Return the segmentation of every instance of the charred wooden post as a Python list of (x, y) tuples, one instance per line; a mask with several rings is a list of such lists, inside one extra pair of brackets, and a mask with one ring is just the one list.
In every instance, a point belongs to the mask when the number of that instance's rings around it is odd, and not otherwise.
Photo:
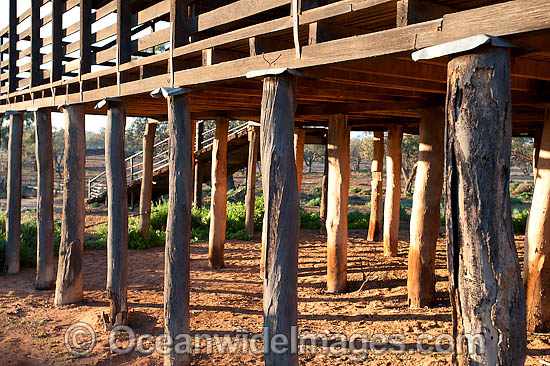
[(384, 147), (384, 133), (381, 131), (375, 131), (373, 139), (373, 157), (371, 165), (371, 172), (372, 176), (371, 183), (371, 201), (369, 227), (367, 237), (367, 241), (379, 241), (382, 230), (383, 216), (383, 205), (382, 201), (383, 197), (383, 169)]
[(142, 173), (142, 177), (140, 190), (139, 225), (139, 231), (143, 237), (148, 237), (150, 233), (151, 213), (152, 197), (153, 175), (153, 166), (154, 148), (155, 136), (157, 124), (154, 122), (148, 122), (146, 126), (143, 138), (143, 152)]
[[(526, 354), (526, 323), (525, 302), (512, 226), (509, 191), (510, 158), (512, 129), (511, 120), (511, 97), (510, 56), (508, 49), (484, 46), (460, 54), (450, 60), (448, 65), (446, 127), (446, 221), (450, 295), (453, 308), (453, 326), (457, 344), (455, 358), (458, 365), (523, 365)], [(485, 346), (480, 348), (478, 342), (467, 342), (472, 335), (480, 335)]]
[(65, 120), (64, 178), (63, 205), (61, 238), (59, 253), (55, 297), (55, 305), (63, 305), (82, 301), (83, 289), (82, 275), (83, 267), (83, 250), (85, 215), (84, 201), (85, 197), (85, 152), (86, 148), (85, 125), (85, 116), (83, 107), (79, 105), (66, 105), (61, 107)]
[(295, 160), (297, 173), (298, 191), (298, 196), (300, 200), (301, 191), (303, 168), (304, 147), (305, 141), (305, 129), (295, 129), (294, 136), (294, 144)]
[(417, 168), (410, 225), (410, 243), (408, 261), (408, 301), (410, 307), (419, 308), (431, 305), (435, 299), (435, 274), (436, 244), (441, 225), (440, 220), (440, 206), (443, 182), (444, 158), (444, 138), (445, 126), (444, 121), (445, 117), (443, 108), (437, 107), (421, 111), (420, 132), (420, 139)]
[(524, 268), (524, 280), (526, 296), (527, 316), (527, 330), (533, 332), (550, 332), (550, 284), (549, 266), (545, 259), (550, 252), (550, 217), (549, 213), (550, 207), (550, 106), (547, 106), (542, 137), (540, 141), (536, 167), (537, 175), (526, 234), (526, 241)]
[(403, 127), (400, 125), (392, 125), (388, 131), (387, 152), (386, 183), (386, 192), (384, 208), (383, 240), (384, 246), (384, 256), (397, 256), (398, 252), (398, 241), (400, 214), (401, 184), (401, 145), (403, 133)]
[(327, 292), (340, 293), (346, 291), (347, 285), (347, 254), (348, 224), (347, 220), (350, 170), (350, 131), (347, 124), (347, 117), (343, 115), (330, 115), (328, 122), (328, 142), (327, 140), (329, 170), (328, 195), (326, 227), (327, 233)]
[(328, 190), (328, 172), (329, 168), (328, 159), (328, 146), (325, 145), (324, 164), (324, 171), (322, 179), (321, 188), (321, 192), (320, 215), (321, 224), (320, 233), (322, 234), (326, 234), (326, 222), (327, 212)]
[(36, 129), (35, 141), (38, 176), (38, 183), (37, 202), (38, 206), (37, 215), (37, 265), (35, 283), (36, 290), (48, 290), (54, 288), (55, 274), (54, 249), (54, 217), (53, 213), (54, 201), (54, 177), (51, 111), (48, 109), (39, 109), (34, 114)]
[(267, 366), (290, 366), (299, 364), (297, 352), (291, 348), (290, 343), (297, 335), (297, 278), (298, 256), (299, 206), (296, 169), (293, 149), (288, 148), (293, 144), (294, 117), (296, 106), (296, 77), (286, 70), (285, 72), (278, 75), (263, 74), (263, 90), (260, 121), (262, 182), (265, 202), (265, 231), (264, 316), (264, 342), (269, 345), (277, 338), (284, 337), (287, 341), (286, 347), (277, 349), (268, 346), (264, 359)]
[(210, 218), (209, 239), (209, 267), (218, 269), (224, 267), (224, 247), (225, 241), (226, 219), (227, 187), (227, 154), (228, 132), (229, 120), (225, 118), (217, 118), (212, 150), (211, 193)]
[(248, 158), (246, 187), (245, 206), (246, 210), (245, 225), (245, 230), (248, 235), (253, 236), (254, 232), (254, 219), (255, 199), (256, 177), (256, 169), (259, 151), (259, 144), (260, 140), (259, 135), (259, 127), (254, 126), (250, 126), (248, 130), (249, 151)]
[(6, 273), (11, 274), (19, 273), (20, 269), (20, 240), (21, 208), (22, 176), (22, 147), (23, 125), (23, 113), (17, 112), (9, 112), (10, 124), (8, 145), (8, 165), (7, 188), (7, 204), (6, 227), (5, 267)]
[(107, 120), (105, 134), (105, 156), (108, 211), (107, 263), (107, 282), (106, 289), (110, 304), (109, 327), (128, 324), (127, 286), (128, 270), (128, 215), (126, 169), (124, 149), (125, 137), (126, 112), (124, 103), (119, 100), (107, 100)]
[[(196, 209), (202, 207), (202, 201), (203, 197), (202, 188), (202, 176), (200, 170), (200, 165), (197, 160), (194, 163), (194, 195), (193, 204)], [(197, 123), (195, 135), (195, 139), (196, 151), (200, 151), (203, 145), (204, 129), (204, 122), (201, 121)]]
[[(152, 95), (157, 96), (163, 95), (167, 99), (168, 109), (168, 126), (170, 142), (169, 165), (169, 206), (167, 224), (165, 254), (164, 302), (164, 331), (174, 341), (178, 335), (189, 333), (190, 256), (191, 208), (192, 202), (192, 158), (193, 152), (192, 129), (189, 105), (189, 99), (185, 89), (162, 88), (154, 91)], [(176, 352), (172, 346), (164, 357), (164, 366), (178, 366), (190, 364), (190, 352)]]

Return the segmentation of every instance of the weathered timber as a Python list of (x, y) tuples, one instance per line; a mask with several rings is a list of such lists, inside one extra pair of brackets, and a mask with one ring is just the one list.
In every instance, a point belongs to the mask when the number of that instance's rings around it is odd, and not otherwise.
[(441, 18), (444, 14), (454, 12), (455, 10), (449, 6), (438, 4), (433, 1), (419, 0), (399, 0), (397, 3), (397, 12), (396, 23), (397, 27), (401, 27), (430, 20)]
[(347, 256), (348, 224), (347, 219), (350, 173), (350, 132), (345, 115), (330, 115), (328, 122), (328, 135), (327, 142), (329, 171), (327, 213), (326, 221), (327, 239), (327, 292), (340, 293), (346, 291), (347, 285)]
[(170, 13), (171, 33), (172, 44), (174, 48), (183, 46), (189, 43), (189, 29), (187, 26), (189, 14), (189, 10), (188, 8), (191, 1), (187, 0), (170, 0)]
[(63, 11), (65, 7), (64, 0), (52, 0), (52, 62), (50, 78), (52, 82), (61, 80), (63, 73), (63, 59), (64, 55), (63, 38)]
[(54, 214), (53, 210), (54, 202), (54, 173), (51, 112), (49, 109), (40, 109), (34, 113), (36, 133), (35, 138), (38, 180), (37, 204), (38, 208), (37, 213), (37, 263), (35, 283), (35, 288), (39, 290), (48, 290), (54, 288), (55, 278), (54, 243)]
[(254, 215), (255, 201), (256, 179), (256, 170), (259, 151), (259, 145), (260, 141), (259, 134), (259, 127), (251, 126), (248, 130), (249, 151), (248, 156), (245, 204), (246, 211), (245, 222), (245, 230), (248, 235), (253, 236), (254, 232)]
[(209, 240), (209, 267), (218, 269), (224, 267), (224, 252), (226, 221), (227, 187), (227, 149), (229, 120), (224, 118), (217, 118), (212, 150), (211, 177), (211, 194), (210, 217)]
[[(202, 178), (200, 168), (200, 164), (196, 160), (194, 164), (193, 174), (194, 180), (193, 203), (194, 207), (198, 208), (202, 207), (202, 201), (203, 197), (202, 188)], [(199, 151), (202, 147), (203, 143), (204, 127), (204, 122), (198, 122), (196, 127), (195, 136), (195, 140), (196, 150)]]
[(105, 155), (108, 214), (107, 261), (107, 279), (106, 290), (110, 305), (109, 321), (107, 325), (110, 328), (128, 323), (127, 287), (128, 271), (128, 214), (126, 172), (126, 165), (124, 152), (125, 138), (126, 113), (124, 103), (119, 101), (109, 101), (108, 105), (105, 135)]
[(80, 42), (79, 49), (80, 59), (79, 74), (82, 75), (91, 72), (92, 43), (91, 39), (92, 35), (92, 0), (80, 0), (79, 4), (80, 12), (80, 26), (79, 30)]
[(6, 273), (11, 274), (19, 273), (20, 267), (20, 233), (21, 213), (22, 171), (22, 149), (23, 123), (23, 114), (19, 113), (12, 113), (10, 116), (10, 124), (8, 145), (8, 165), (7, 188), (7, 204), (6, 227), (5, 266)]
[(140, 190), (140, 205), (139, 212), (140, 216), (139, 221), (139, 231), (144, 238), (149, 236), (150, 232), (151, 214), (152, 189), (153, 181), (153, 166), (154, 146), (155, 136), (157, 124), (153, 122), (148, 122), (145, 129), (145, 133), (143, 137), (143, 151), (142, 174), (142, 178)]
[(9, 65), (8, 72), (9, 92), (13, 92), (17, 90), (18, 84), (17, 73), (18, 75), (18, 68), (17, 64), (18, 56), (17, 43), (18, 39), (17, 30), (17, 0), (9, 0), (9, 60), (8, 58)]
[(305, 129), (295, 129), (294, 136), (294, 144), (295, 160), (297, 173), (298, 193), (298, 198), (301, 194), (301, 189), (303, 170), (304, 145), (305, 143)]
[(538, 148), (539, 152), (536, 165), (536, 180), (529, 218), (529, 223), (526, 230), (524, 273), (524, 280), (526, 297), (527, 325), (527, 330), (533, 332), (550, 332), (550, 289), (549, 284), (550, 279), (549, 266), (545, 259), (550, 251), (550, 217), (549, 213), (550, 203), (550, 107), (547, 107), (543, 131)]
[[(176, 340), (176, 336), (183, 334), (189, 334), (190, 329), (189, 322), (190, 260), (191, 203), (192, 197), (192, 130), (188, 96), (184, 94), (167, 97), (168, 109), (168, 126), (170, 138), (169, 171), (169, 206), (167, 224), (165, 255), (164, 302), (164, 323), (165, 333)], [(184, 366), (190, 364), (190, 354), (185, 352), (177, 352), (172, 348), (164, 357), (164, 366)]]
[(382, 232), (383, 216), (383, 169), (384, 147), (384, 133), (381, 131), (375, 131), (373, 138), (373, 157), (371, 165), (371, 171), (372, 175), (371, 184), (371, 211), (369, 222), (369, 227), (367, 237), (367, 241), (379, 241)]
[(131, 61), (131, 52), (132, 54), (131, 45), (131, 7), (130, 9), (131, 1), (129, 0), (115, 0), (116, 4), (117, 22), (117, 28), (116, 47), (117, 53), (116, 58), (119, 65)]
[(31, 87), (37, 86), (42, 83), (42, 75), (40, 67), (42, 62), (41, 58), (42, 58), (40, 51), (41, 44), (40, 31), (40, 8), (42, 4), (42, 0), (31, 0), (31, 46), (31, 68), (30, 83)]
[(420, 137), (417, 168), (410, 224), (410, 242), (408, 260), (408, 275), (407, 279), (409, 307), (420, 308), (431, 305), (435, 299), (435, 274), (436, 244), (441, 225), (440, 218), (440, 205), (443, 185), (445, 116), (443, 107), (435, 107), (421, 112)]
[(83, 250), (85, 215), (85, 152), (86, 148), (85, 127), (85, 116), (83, 107), (79, 105), (70, 105), (61, 107), (65, 118), (64, 180), (61, 238), (59, 253), (55, 297), (55, 305), (63, 305), (82, 301), (83, 291), (83, 280), (82, 276), (83, 266)]
[(397, 256), (398, 252), (398, 239), (400, 215), (401, 183), (401, 145), (403, 133), (403, 129), (402, 125), (397, 124), (390, 127), (388, 132), (386, 168), (386, 192), (384, 208), (383, 238), (384, 256)]
[(321, 185), (321, 192), (320, 215), (321, 224), (320, 233), (322, 234), (326, 234), (326, 222), (327, 212), (328, 190), (328, 171), (329, 167), (328, 162), (328, 148), (325, 144), (324, 165), (324, 170)]
[(270, 345), (275, 338), (286, 337), (287, 343), (286, 348), (273, 349), (269, 347), (264, 357), (266, 366), (292, 366), (298, 364), (297, 350), (291, 349), (290, 343), (297, 335), (297, 285), (298, 253), (299, 209), (296, 169), (294, 162), (293, 142), (296, 80), (295, 76), (286, 73), (279, 76), (271, 76), (264, 78), (260, 120), (262, 181), (265, 203), (265, 253), (264, 298), (264, 342)]
[(509, 190), (511, 135), (510, 52), (501, 48), (481, 48), (451, 59), (448, 65), (448, 84), (446, 119), (446, 218), (447, 256), (449, 272), (450, 297), (453, 310), (453, 332), (458, 344), (455, 348), (454, 363), (460, 365), (523, 365), (526, 353), (526, 339), (525, 302), (512, 226)]

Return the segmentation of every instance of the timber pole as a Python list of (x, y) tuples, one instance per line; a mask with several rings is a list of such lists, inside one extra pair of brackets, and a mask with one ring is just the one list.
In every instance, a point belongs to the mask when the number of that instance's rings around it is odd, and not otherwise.
[(82, 273), (83, 269), (83, 249), (85, 218), (85, 152), (86, 148), (85, 125), (85, 115), (83, 107), (79, 105), (66, 105), (61, 107), (65, 120), (64, 180), (62, 223), (55, 296), (55, 305), (63, 305), (82, 301), (83, 291)]
[(341, 293), (347, 290), (347, 255), (348, 223), (347, 219), (350, 173), (350, 132), (345, 115), (329, 115), (328, 126), (328, 156), (329, 170), (328, 195), (326, 224), (327, 236), (327, 291), (331, 293)]
[[(200, 165), (198, 161), (197, 156), (195, 156), (193, 173), (194, 179), (194, 192), (193, 205), (196, 209), (202, 207), (202, 201), (203, 197), (202, 188), (202, 177), (200, 169)], [(196, 151), (198, 152), (202, 149), (204, 133), (204, 121), (198, 121), (195, 130), (195, 139)]]
[(54, 244), (54, 217), (53, 213), (54, 201), (54, 179), (53, 156), (51, 110), (47, 109), (40, 109), (34, 112), (35, 124), (35, 140), (38, 177), (38, 183), (37, 202), (38, 206), (37, 215), (37, 265), (35, 283), (36, 290), (49, 290), (54, 287), (55, 279)]
[(254, 219), (255, 201), (256, 179), (256, 170), (259, 151), (259, 127), (253, 126), (249, 126), (248, 131), (249, 152), (248, 157), (246, 188), (245, 205), (246, 210), (245, 225), (245, 230), (248, 235), (253, 236), (254, 232)]
[(369, 227), (367, 237), (367, 241), (379, 241), (382, 232), (383, 214), (383, 170), (384, 148), (384, 133), (381, 131), (375, 131), (373, 139), (373, 157), (371, 165), (371, 172), (372, 176), (371, 183), (371, 202), (369, 223)]
[[(459, 54), (448, 62), (446, 122), (446, 229), (450, 292), (450, 297), (453, 310), (453, 329), (457, 345), (454, 356), (456, 365), (523, 365), (526, 357), (526, 322), (525, 301), (512, 226), (509, 186), (511, 140), (512, 136), (510, 58), (509, 49), (485, 46)], [(473, 342), (467, 341), (471, 335), (478, 335), (483, 339)], [(485, 343), (481, 348), (478, 341)]]
[[(191, 209), (193, 193), (193, 181), (192, 177), (193, 153), (192, 124), (189, 107), (189, 98), (184, 89), (161, 88), (152, 93), (154, 97), (161, 94), (167, 99), (168, 109), (168, 126), (170, 143), (169, 164), (169, 202), (166, 237), (165, 257), (164, 294), (164, 333), (175, 342), (177, 335), (189, 335), (190, 330), (189, 317), (190, 277), (190, 251)], [(164, 357), (164, 366), (186, 366), (190, 364), (190, 352), (177, 352), (173, 347), (169, 347), (169, 351)]]
[(8, 165), (7, 188), (7, 204), (6, 227), (5, 267), (6, 274), (17, 274), (20, 270), (20, 242), (21, 208), (22, 176), (22, 142), (24, 118), (22, 112), (9, 112), (10, 124), (8, 146)]
[(260, 121), (262, 182), (264, 194), (265, 216), (265, 233), (264, 299), (264, 343), (272, 346), (277, 339), (286, 338), (286, 345), (279, 347), (267, 347), (264, 357), (266, 366), (296, 366), (298, 362), (297, 350), (291, 347), (291, 341), (297, 337), (297, 292), (299, 205), (296, 168), (293, 149), (289, 149), (293, 142), (294, 117), (296, 108), (296, 77), (286, 70), (283, 74), (266, 76), (263, 80), (263, 90)]
[(304, 144), (305, 146), (305, 135), (306, 131), (303, 129), (294, 129), (294, 149), (296, 168), (297, 172), (298, 194), (299, 200), (301, 196), (302, 181), (303, 171)]
[(328, 190), (328, 172), (329, 168), (328, 159), (328, 147), (329, 146), (325, 145), (324, 162), (324, 170), (321, 185), (321, 192), (320, 215), (321, 224), (320, 233), (322, 234), (326, 234), (326, 222), (327, 212)]
[(224, 250), (226, 225), (227, 183), (227, 154), (228, 132), (229, 120), (225, 118), (217, 118), (212, 150), (211, 177), (211, 194), (210, 217), (209, 240), (209, 267), (216, 269), (224, 268)]
[(110, 306), (110, 313), (108, 327), (111, 328), (120, 325), (127, 325), (128, 321), (127, 289), (128, 269), (128, 212), (125, 156), (124, 152), (126, 115), (125, 106), (122, 101), (107, 101), (107, 120), (105, 134), (105, 149), (106, 179), (108, 199), (108, 226), (107, 249), (107, 283), (106, 288)]
[(408, 303), (411, 308), (420, 308), (431, 305), (435, 299), (435, 272), (436, 244), (441, 225), (440, 218), (440, 205), (443, 185), (445, 116), (443, 108), (436, 107), (421, 111), (419, 152), (410, 225), (410, 243), (408, 261)]
[(139, 225), (139, 231), (144, 238), (149, 237), (150, 232), (152, 197), (153, 175), (153, 168), (154, 146), (156, 129), (157, 125), (156, 122), (148, 122), (145, 128), (145, 133), (143, 137), (143, 152), (142, 173), (142, 177), (140, 190)]
[(388, 131), (386, 179), (386, 192), (384, 208), (383, 239), (384, 255), (394, 257), (398, 255), (398, 240), (400, 217), (401, 183), (401, 146), (403, 134), (403, 129), (402, 125), (397, 124), (390, 127)]
[(526, 296), (527, 314), (527, 330), (533, 332), (550, 332), (550, 277), (549, 270), (550, 266), (545, 260), (550, 254), (550, 155), (550, 106), (547, 105), (542, 136), (540, 142), (536, 168), (536, 181), (528, 223), (526, 237), (525, 263), (524, 280)]

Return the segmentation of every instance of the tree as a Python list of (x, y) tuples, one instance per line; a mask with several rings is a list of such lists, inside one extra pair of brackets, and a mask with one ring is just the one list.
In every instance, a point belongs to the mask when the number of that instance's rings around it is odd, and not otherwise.
[(303, 158), (304, 162), (308, 168), (308, 173), (311, 173), (313, 163), (317, 161), (321, 161), (324, 159), (326, 147), (324, 145), (314, 144), (306, 144), (304, 148), (304, 156)]
[(404, 134), (403, 138), (402, 147), (402, 163), (401, 167), (403, 178), (405, 182), (405, 193), (411, 193), (412, 189), (412, 183), (416, 170), (416, 165), (418, 158), (419, 136), (415, 135)]
[(360, 171), (361, 163), (363, 160), (363, 147), (362, 138), (360, 137), (355, 137), (357, 138), (352, 138), (350, 141), (350, 158), (352, 165), (353, 170), (358, 171)]
[(64, 165), (63, 167), (64, 147), (64, 135), (65, 133), (63, 128), (59, 129), (54, 128), (52, 132), (52, 141), (54, 157), (54, 169), (57, 174), (59, 179), (63, 179), (63, 173)]
[(529, 137), (512, 137), (511, 160), (511, 165), (518, 168), (526, 175), (532, 174), (533, 170), (533, 145), (534, 147), (533, 139)]

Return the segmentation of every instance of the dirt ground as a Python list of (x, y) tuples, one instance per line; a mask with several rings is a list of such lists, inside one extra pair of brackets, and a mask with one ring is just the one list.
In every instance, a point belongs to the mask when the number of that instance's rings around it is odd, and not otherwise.
[[(313, 333), (325, 334), (329, 338), (337, 334), (388, 335), (398, 333), (403, 334), (406, 352), (377, 354), (370, 350), (362, 355), (348, 354), (312, 353), (310, 348), (300, 355), (300, 365), (447, 365), (451, 356), (443, 354), (421, 354), (416, 351), (416, 341), (419, 335), (429, 333), (435, 336), (451, 332), (450, 308), (446, 288), (447, 284), (443, 239), (439, 241), (437, 256), (437, 281), (438, 302), (436, 308), (415, 310), (408, 309), (406, 293), (407, 233), (401, 232), (399, 256), (395, 258), (384, 258), (380, 243), (366, 242), (364, 231), (349, 231), (349, 270), (350, 292), (342, 295), (330, 295), (325, 292), (325, 237), (311, 231), (302, 231), (300, 238), (299, 275), (299, 332), (302, 336)], [(135, 351), (127, 355), (112, 354), (109, 349), (108, 335), (100, 318), (101, 312), (108, 312), (108, 305), (104, 289), (106, 278), (106, 252), (101, 250), (86, 250), (84, 272), (84, 301), (80, 304), (55, 308), (53, 304), (53, 291), (36, 291), (32, 288), (34, 269), (25, 269), (18, 275), (0, 277), (0, 346), (1, 365), (162, 365), (162, 356), (156, 353), (145, 357)], [(231, 241), (226, 244), (226, 269), (210, 270), (207, 266), (207, 243), (192, 244), (191, 300), (191, 329), (193, 333), (250, 336), (262, 333), (262, 284), (258, 274), (258, 263), (260, 251), (259, 236), (253, 242)], [(130, 325), (137, 335), (150, 333), (156, 336), (162, 333), (164, 252), (161, 248), (144, 251), (130, 251), (129, 297)], [(81, 357), (72, 356), (64, 346), (64, 333), (70, 325), (79, 321), (89, 323), (97, 334), (97, 344), (89, 355)], [(239, 351), (233, 354), (215, 352), (210, 354), (205, 343), (193, 356), (193, 365), (262, 365), (262, 355), (250, 355)], [(538, 360), (550, 361), (550, 335), (528, 335), (529, 354), (526, 365), (539, 365)], [(522, 237), (517, 237), (518, 245), (522, 245)], [(365, 278), (365, 286), (357, 291)]]

